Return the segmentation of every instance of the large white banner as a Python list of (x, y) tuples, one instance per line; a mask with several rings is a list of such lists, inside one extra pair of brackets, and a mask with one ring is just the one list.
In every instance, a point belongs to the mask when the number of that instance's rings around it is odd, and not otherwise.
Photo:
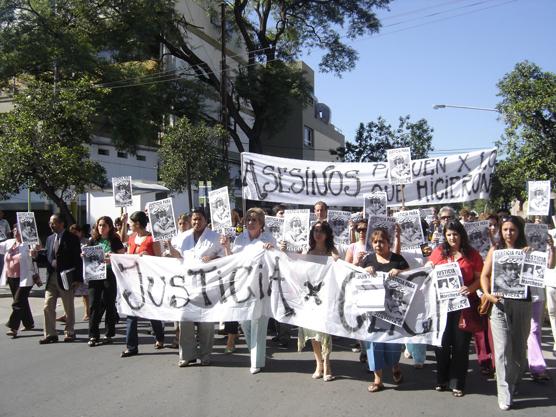
[(445, 325), (445, 310), (438, 301), (429, 269), (419, 268), (398, 276), (415, 284), (415, 292), (408, 306), (405, 320), (398, 326), (377, 318), (376, 308), (370, 309), (361, 303), (361, 292), (364, 288), (371, 298), (374, 290), (384, 298), (384, 286), (368, 287), (369, 277), (364, 270), (340, 260), (335, 262), (329, 257), (290, 254), (275, 250), (264, 250), (261, 245), (254, 245), (241, 253), (205, 263), (185, 265), (176, 259), (131, 255), (111, 255), (111, 262), (118, 281), (118, 311), (123, 314), (168, 321), (186, 320), (207, 322), (238, 321), (265, 316), (273, 317), (280, 321), (340, 336), (361, 340), (422, 343), (439, 345)]
[(378, 191), (383, 191), (387, 193), (388, 206), (402, 206), (402, 186), (406, 206), (412, 206), (463, 202), (488, 197), (491, 189), (491, 176), (496, 160), (496, 149), (487, 149), (467, 153), (412, 161), (411, 166), (412, 183), (403, 185), (389, 184), (388, 166), (386, 162), (370, 163), (353, 163), (308, 161), (275, 157), (245, 152), (241, 154), (243, 190), (243, 197), (252, 200), (275, 202), (290, 204), (311, 204), (321, 199), (331, 206), (360, 206), (364, 195)]

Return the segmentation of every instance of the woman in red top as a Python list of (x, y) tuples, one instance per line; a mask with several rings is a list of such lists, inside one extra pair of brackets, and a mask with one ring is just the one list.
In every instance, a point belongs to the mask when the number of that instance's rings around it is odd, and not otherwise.
[[(461, 310), (457, 311), (448, 312), (446, 327), (442, 339), (442, 347), (435, 347), (435, 353), (437, 364), (437, 381), (436, 390), (441, 392), (451, 387), (454, 397), (463, 397), (469, 358), (469, 345), (472, 334), (458, 328)], [(461, 270), (463, 278), (463, 285), (460, 290), (461, 295), (468, 297), (472, 308), (476, 308), (479, 301), (475, 291), (480, 287), (480, 276), (483, 265), (483, 260), (479, 253), (469, 245), (468, 236), (462, 224), (456, 220), (450, 220), (444, 228), (444, 242), (433, 251), (429, 260), (434, 265), (457, 262)]]
[[(159, 246), (155, 245), (151, 234), (146, 229), (148, 221), (147, 215), (143, 212), (137, 211), (130, 216), (132, 234), (129, 238), (128, 243), (128, 253), (131, 254), (143, 255), (160, 256)], [(128, 357), (138, 354), (138, 342), (137, 323), (138, 317), (134, 316), (127, 316), (126, 325), (126, 350), (122, 352), (121, 357)], [(164, 329), (161, 321), (157, 320), (150, 320), (155, 336), (156, 341), (154, 346), (156, 350), (164, 348)]]

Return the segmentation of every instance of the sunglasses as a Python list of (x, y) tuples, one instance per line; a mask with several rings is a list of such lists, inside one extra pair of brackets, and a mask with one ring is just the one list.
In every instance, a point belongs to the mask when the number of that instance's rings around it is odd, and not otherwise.
[(453, 216), (441, 216), (440, 219), (443, 220), (449, 220), (453, 218)]
[(359, 228), (355, 230), (359, 233), (362, 233), (367, 231), (367, 228)]

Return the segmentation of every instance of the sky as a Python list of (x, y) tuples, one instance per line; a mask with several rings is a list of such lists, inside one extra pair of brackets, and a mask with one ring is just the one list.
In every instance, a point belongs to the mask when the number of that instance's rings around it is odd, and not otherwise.
[(449, 108), (434, 110), (432, 105), (443, 104), (491, 108), (501, 101), (496, 85), (501, 78), (513, 69), (516, 63), (527, 60), (538, 65), (545, 71), (556, 72), (556, 0), (393, 0), (389, 12), (381, 10), (378, 14), (383, 26), (379, 34), (365, 37), (350, 43), (359, 52), (359, 60), (355, 69), (339, 77), (317, 71), (321, 55), (318, 51), (303, 55), (303, 60), (315, 70), (315, 96), (332, 109), (332, 122), (345, 136), (347, 140), (352, 140), (359, 123), (373, 121), (381, 116), (395, 127), (400, 116), (410, 114), (412, 122), (424, 118), (434, 130), (432, 155), (443, 155), (477, 149), (491, 148), (504, 133), (504, 125), (497, 112)]

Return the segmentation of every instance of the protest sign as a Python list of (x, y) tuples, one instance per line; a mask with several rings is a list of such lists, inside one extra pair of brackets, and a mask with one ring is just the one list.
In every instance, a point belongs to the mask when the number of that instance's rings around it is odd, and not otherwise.
[(469, 244), (476, 250), (480, 253), (483, 258), (485, 258), (490, 248), (491, 244), (489, 232), (489, 221), (485, 221), (469, 222), (465, 222), (463, 225), (466, 231), (468, 236)]
[(177, 235), (177, 230), (175, 222), (172, 199), (168, 198), (152, 202), (147, 203), (147, 211), (152, 228), (153, 241), (167, 240)]
[(411, 167), (411, 155), (410, 148), (400, 148), (396, 149), (387, 149), (387, 156), (389, 179), (389, 184), (408, 184), (412, 182)]
[(133, 205), (132, 182), (131, 176), (127, 176), (125, 177), (113, 177), (112, 181), (114, 204), (117, 207), (125, 207)]
[(212, 230), (216, 231), (226, 227), (231, 227), (232, 223), (228, 187), (224, 187), (208, 192), (211, 217)]
[(551, 189), (551, 181), (528, 181), (528, 216), (535, 215), (547, 216), (549, 212)]
[(281, 218), (273, 216), (268, 216), (268, 214), (265, 218), (265, 231), (269, 232), (274, 238), (277, 243), (283, 241), (283, 232), (284, 218)]
[(434, 272), (438, 299), (442, 301), (444, 300), (456, 298), (460, 296), (460, 290), (463, 282), (462, 275), (458, 262), (451, 262), (449, 263), (436, 265)]
[(93, 280), (102, 280), (106, 279), (106, 264), (104, 261), (104, 253), (102, 245), (98, 245), (94, 246), (84, 246), (82, 250), (83, 254), (83, 260), (84, 282), (87, 282)]
[(544, 224), (525, 223), (525, 234), (528, 246), (534, 251), (547, 252), (548, 234), (548, 225)]
[(35, 245), (40, 243), (39, 239), (37, 226), (34, 213), (32, 212), (17, 212), (16, 214), (18, 229), (20, 233), (21, 237), (23, 243), (30, 245)]
[(468, 297), (464, 296), (459, 296), (454, 298), (453, 298), (443, 301), (443, 304), (447, 305), (446, 306), (447, 312), (449, 312), (461, 310), (470, 307), (470, 303)]
[(386, 192), (382, 191), (377, 191), (364, 196), (364, 214), (367, 219), (371, 216), (381, 215), (386, 217), (387, 213), (387, 196)]
[(491, 285), (491, 293), (496, 296), (515, 299), (525, 299), (527, 296), (527, 286), (520, 284), (520, 275), (525, 254), (522, 250), (510, 249), (503, 250), (494, 250), (493, 255), (492, 280)]
[[(332, 206), (347, 206), (360, 207), (362, 197), (376, 191), (383, 191), (387, 193), (387, 203), (389, 207), (402, 205), (402, 185), (389, 184), (387, 162), (365, 163), (357, 163), (311, 161), (274, 157), (260, 154), (244, 152), (241, 156), (243, 194), (243, 198), (265, 202), (276, 202), (288, 204), (307, 204), (321, 200)], [(404, 184), (405, 206), (415, 206), (456, 203), (489, 197), (491, 186), (491, 176), (496, 160), (496, 149), (488, 149), (461, 154), (411, 161), (412, 184)]]
[(397, 326), (402, 326), (412, 301), (417, 285), (398, 276), (393, 276), (384, 281), (385, 295), (384, 311), (372, 313), (374, 316)]
[(334, 237), (334, 241), (337, 246), (343, 245), (347, 245), (351, 244), (349, 223), (351, 216), (351, 212), (347, 211), (329, 210), (328, 213), (328, 221), (333, 231)]
[(401, 249), (411, 249), (420, 248), (420, 244), (425, 243), (421, 222), (419, 210), (409, 210), (405, 211), (401, 211), (394, 214), (396, 221), (400, 226), (400, 231)]
[[(113, 269), (117, 277), (118, 299), (118, 311), (122, 314), (166, 321), (192, 321), (209, 322), (250, 320), (265, 315), (282, 322), (348, 338), (383, 342), (440, 344), (446, 319), (437, 302), (429, 267), (404, 272), (392, 282), (397, 289), (404, 292), (400, 305), (396, 296), (392, 298), (396, 305), (389, 309), (388, 318), (399, 325), (389, 323), (374, 315), (373, 307), (358, 306), (357, 288), (367, 283), (367, 275), (364, 270), (341, 260), (335, 261), (330, 257), (294, 254), (273, 250), (264, 250), (262, 243), (248, 247), (240, 253), (204, 263), (181, 263), (178, 259), (111, 254)], [(407, 297), (413, 292), (413, 300)]]
[(548, 255), (546, 252), (533, 251), (526, 253), (521, 270), (519, 282), (520, 284), (534, 287), (545, 288), (545, 279), (544, 277), (547, 265)]
[(286, 250), (292, 252), (301, 252), (308, 249), (309, 241), (309, 231), (310, 213), (308, 209), (302, 209), (298, 210), (285, 210), (284, 215), (284, 220), (283, 239), (286, 243)]
[(394, 217), (380, 216), (369, 216), (368, 221), (366, 239), (366, 252), (373, 252), (372, 241), (371, 237), (373, 232), (378, 229), (385, 230), (388, 234), (390, 247), (393, 248), (395, 237), (396, 221)]

